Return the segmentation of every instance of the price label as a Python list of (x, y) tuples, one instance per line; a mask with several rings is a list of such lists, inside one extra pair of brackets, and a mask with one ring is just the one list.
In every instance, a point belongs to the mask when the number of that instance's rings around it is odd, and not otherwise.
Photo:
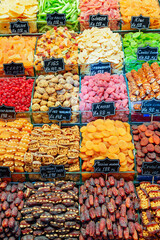
[(24, 75), (24, 68), (23, 63), (14, 63), (12, 60), (12, 62), (7, 64), (3, 64), (3, 68), (5, 73), (5, 75), (14, 75), (12, 76), (20, 75)]
[(142, 175), (149, 175), (153, 176), (160, 175), (160, 162), (159, 162), (156, 160), (155, 160), (151, 162), (143, 162), (142, 165)]
[(5, 119), (3, 120), (11, 119), (15, 119), (16, 117), (15, 107), (12, 107), (3, 105), (1, 106), (0, 107), (0, 119)]
[(148, 29), (150, 24), (150, 17), (144, 17), (141, 15), (139, 16), (132, 16), (131, 21), (131, 28), (138, 29)]
[(115, 106), (114, 102), (108, 102), (102, 101), (99, 103), (93, 103), (92, 106), (92, 113), (93, 117), (105, 117), (109, 115), (115, 115)]
[(70, 121), (71, 119), (71, 114), (72, 116), (71, 109), (72, 108), (67, 107), (63, 107), (59, 106), (57, 107), (49, 107), (49, 118), (50, 120), (65, 121)]
[(120, 164), (119, 165), (119, 160), (117, 159), (110, 159), (106, 158), (103, 160), (95, 160), (94, 165), (94, 172), (97, 173), (106, 173), (115, 172), (119, 172)]
[(65, 68), (64, 59), (62, 58), (54, 58), (53, 56), (53, 58), (46, 60), (44, 60), (44, 68), (46, 73), (50, 72), (54, 72), (63, 71)]
[(0, 178), (10, 178), (11, 177), (11, 173), (9, 167), (7, 167), (1, 166), (0, 169)]
[(65, 14), (61, 14), (56, 12), (52, 14), (47, 14), (47, 25), (50, 26), (61, 26), (66, 24), (66, 18)]
[(98, 63), (90, 64), (90, 75), (93, 76), (99, 73), (100, 73), (104, 74), (102, 73), (107, 72), (111, 74), (111, 66), (110, 62), (104, 63), (100, 61)]
[(102, 15), (98, 13), (97, 15), (90, 15), (89, 18), (89, 27), (96, 27), (100, 28), (103, 27), (107, 27), (108, 25), (108, 15)]
[(154, 99), (148, 100), (146, 100), (142, 101), (141, 109), (141, 113), (144, 114), (157, 115), (155, 114), (159, 115), (160, 113), (160, 101), (153, 98)]
[(22, 34), (23, 33), (29, 33), (29, 26), (27, 21), (21, 21), (17, 20), (16, 22), (10, 22), (10, 28), (12, 33)]
[(152, 47), (149, 46), (145, 47), (139, 47), (137, 51), (137, 60), (149, 61), (150, 60), (157, 60), (158, 54), (159, 54), (158, 51), (158, 47)]
[(66, 173), (64, 166), (65, 165), (57, 165), (51, 164), (47, 166), (44, 166), (40, 167), (40, 173), (42, 178), (54, 178), (61, 177), (65, 177), (65, 173)]

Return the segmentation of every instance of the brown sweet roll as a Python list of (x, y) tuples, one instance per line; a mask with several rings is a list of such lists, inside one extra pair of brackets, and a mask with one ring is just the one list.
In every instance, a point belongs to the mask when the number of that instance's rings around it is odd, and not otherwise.
[(152, 89), (154, 93), (159, 92), (159, 85), (156, 81), (152, 83), (151, 86)]
[(154, 74), (156, 78), (157, 83), (160, 84), (160, 67), (157, 62), (155, 62), (151, 64), (151, 68), (154, 73)]
[(140, 87), (142, 85), (142, 81), (141, 78), (135, 70), (132, 70), (131, 73), (132, 76), (135, 80), (138, 87)]
[(131, 74), (132, 73), (127, 73), (126, 76), (128, 80), (129, 84), (129, 91), (132, 96), (132, 94), (138, 96), (140, 91), (139, 92), (139, 88), (138, 88), (134, 79)]
[(156, 99), (159, 100), (160, 100), (160, 92), (157, 92), (155, 96)]
[(156, 79), (152, 70), (148, 63), (147, 62), (142, 64), (142, 69), (144, 72), (146, 76), (147, 80), (149, 83), (153, 83)]
[(146, 92), (143, 87), (140, 87), (140, 99), (144, 99), (146, 95)]
[(150, 94), (151, 90), (152, 90), (149, 82), (147, 82), (147, 81), (143, 83), (143, 88), (146, 94)]
[(140, 76), (142, 83), (143, 83), (147, 81), (144, 71), (143, 71), (141, 67), (139, 70), (138, 68), (138, 72), (137, 70), (139, 76)]

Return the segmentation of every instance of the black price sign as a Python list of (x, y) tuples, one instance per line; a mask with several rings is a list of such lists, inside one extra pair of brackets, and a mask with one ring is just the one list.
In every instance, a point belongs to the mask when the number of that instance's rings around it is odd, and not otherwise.
[(98, 63), (90, 64), (90, 75), (93, 76), (99, 73), (103, 73), (102, 74), (106, 72), (110, 73), (111, 75), (111, 66), (110, 62), (104, 63), (100, 61)]
[(6, 119), (4, 120), (11, 119), (15, 119), (16, 117), (15, 107), (12, 107), (3, 105), (1, 106), (0, 107), (0, 119)]
[(47, 166), (44, 166), (40, 167), (40, 173), (42, 178), (54, 178), (61, 177), (65, 177), (65, 172), (66, 174), (65, 170), (64, 165), (57, 165), (51, 164)]
[(20, 34), (25, 33), (29, 33), (29, 26), (27, 21), (21, 21), (17, 20), (16, 22), (10, 22), (10, 28), (12, 33), (16, 33)]
[(11, 177), (11, 173), (9, 167), (1, 166), (0, 169), (0, 178), (10, 178)]
[(158, 47), (152, 47), (149, 46), (145, 47), (139, 47), (137, 51), (137, 60), (149, 61), (150, 60), (157, 60), (158, 54)]
[(102, 101), (99, 103), (93, 103), (92, 106), (92, 113), (93, 117), (105, 117), (109, 115), (115, 115), (115, 106), (114, 102), (108, 102)]
[(94, 165), (94, 172), (97, 173), (106, 173), (115, 172), (119, 172), (120, 164), (119, 165), (119, 160), (117, 159), (110, 159), (106, 158), (103, 160), (95, 160)]
[(62, 58), (54, 58), (53, 56), (53, 58), (46, 60), (44, 60), (44, 68), (46, 73), (50, 72), (54, 72), (63, 71), (65, 68), (64, 59)]
[(149, 175), (153, 176), (160, 175), (160, 162), (159, 162), (155, 160), (151, 162), (143, 162), (142, 165), (142, 175)]
[(65, 14), (61, 14), (56, 12), (52, 14), (47, 14), (47, 25), (50, 26), (57, 26), (61, 25), (61, 26), (66, 24), (66, 18)]
[(49, 120), (65, 121), (70, 121), (71, 119), (71, 114), (72, 116), (71, 109), (72, 108), (59, 106), (57, 107), (49, 107)]
[(139, 16), (132, 16), (131, 21), (131, 28), (138, 29), (148, 29), (150, 24), (150, 17), (144, 17), (141, 15)]
[(5, 75), (15, 75), (13, 76), (20, 75), (24, 75), (24, 71), (25, 73), (23, 63), (14, 63), (12, 60), (12, 62), (7, 64), (3, 64), (3, 68), (5, 73)]
[(99, 28), (104, 27), (108, 27), (108, 15), (102, 15), (98, 13), (97, 15), (90, 15), (89, 18), (89, 27), (97, 27)]
[(142, 101), (141, 109), (141, 113), (146, 114), (157, 115), (155, 114), (159, 115), (160, 113), (160, 101), (153, 98), (154, 99), (148, 100), (146, 100)]

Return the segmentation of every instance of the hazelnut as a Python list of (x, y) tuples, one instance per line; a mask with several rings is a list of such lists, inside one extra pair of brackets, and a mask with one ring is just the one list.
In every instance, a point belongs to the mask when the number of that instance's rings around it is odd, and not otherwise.
[(39, 111), (40, 107), (40, 105), (36, 103), (37, 104), (33, 104), (32, 106), (32, 110), (35, 111)]
[(45, 89), (40, 87), (39, 86), (36, 90), (36, 92), (43, 95), (45, 93)]
[(48, 108), (49, 107), (54, 107), (55, 104), (53, 103), (55, 102), (49, 101), (47, 103)]
[(42, 99), (47, 100), (48, 100), (49, 96), (47, 93), (45, 93), (42, 95)]
[(38, 86), (43, 87), (41, 88), (46, 88), (48, 86), (48, 82), (45, 80), (41, 80), (38, 82)]
[(67, 82), (64, 86), (65, 89), (69, 90), (73, 88), (72, 84), (68, 83)]
[(79, 82), (78, 81), (74, 81), (74, 85), (75, 87), (79, 87)]
[(63, 107), (70, 107), (70, 102), (66, 100), (66, 101), (63, 102)]
[(55, 102), (57, 99), (57, 98), (53, 96), (54, 97), (49, 97), (49, 101)]
[(47, 105), (47, 101), (43, 100), (40, 102), (40, 106), (44, 106)]
[(79, 81), (79, 76), (77, 75), (73, 75), (73, 79)]
[(62, 104), (58, 101), (55, 103), (55, 107), (57, 107)]
[(67, 81), (62, 78), (60, 78), (59, 81), (60, 84), (65, 84), (66, 82)]
[(48, 87), (47, 86), (46, 91), (49, 95), (55, 92), (55, 89), (50, 87)]
[(42, 95), (36, 92), (34, 94), (34, 100), (36, 98), (41, 99), (42, 97)]
[(50, 82), (57, 83), (59, 82), (58, 78), (56, 77), (52, 77), (50, 81)]
[(74, 105), (76, 106), (72, 106), (72, 110), (75, 111), (79, 111), (79, 105)]
[(65, 95), (64, 95), (67, 101), (68, 100), (72, 97), (72, 94), (70, 93), (65, 93)]
[(48, 111), (50, 109), (46, 106), (41, 106), (40, 109), (40, 111)]
[(68, 78), (69, 76), (72, 77), (74, 75), (72, 73), (68, 72), (64, 74), (64, 76), (67, 80), (67, 76)]
[(32, 104), (40, 103), (42, 101), (39, 99), (33, 99), (32, 102)]

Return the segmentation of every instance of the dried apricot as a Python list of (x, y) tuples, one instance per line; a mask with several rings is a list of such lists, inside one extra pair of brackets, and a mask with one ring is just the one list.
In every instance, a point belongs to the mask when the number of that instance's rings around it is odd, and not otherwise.
[(116, 136), (110, 136), (108, 139), (109, 143), (112, 145), (114, 145), (118, 143), (118, 137)]
[(155, 151), (156, 153), (160, 153), (160, 146), (159, 145), (155, 145)]
[(92, 156), (94, 153), (94, 151), (92, 150), (87, 150), (86, 153), (87, 156)]
[(86, 140), (85, 147), (89, 150), (93, 149), (93, 142), (89, 140), (87, 142)]
[(133, 138), (134, 141), (139, 141), (139, 135), (134, 135)]
[(103, 131), (102, 133), (104, 137), (108, 137), (112, 134), (108, 131)]
[(123, 128), (118, 128), (118, 131), (119, 135), (124, 136), (126, 134), (126, 130)]
[(141, 146), (146, 146), (148, 143), (148, 138), (144, 137), (143, 137), (140, 142)]
[(160, 138), (156, 135), (154, 133), (153, 138), (154, 142), (157, 146), (158, 145), (160, 144)]
[(118, 145), (111, 145), (109, 148), (109, 152), (112, 153), (117, 153), (115, 154), (119, 153), (119, 149)]
[(99, 144), (100, 152), (103, 153), (107, 152), (107, 149), (104, 143), (102, 142), (100, 143)]
[(87, 148), (84, 146), (80, 148), (80, 152), (83, 152), (81, 153), (86, 152)]
[(125, 161), (126, 158), (124, 153), (120, 152), (118, 155), (118, 159), (120, 160), (120, 163)]
[(99, 152), (100, 150), (99, 144), (93, 144), (93, 149), (95, 152)]
[(131, 159), (134, 159), (133, 151), (131, 150), (130, 151), (129, 149), (128, 154)]
[(127, 145), (128, 146), (126, 142), (123, 140), (119, 140), (118, 142), (119, 148), (123, 150), (127, 149)]
[(148, 137), (152, 136), (154, 133), (153, 131), (148, 129), (148, 130), (145, 131), (145, 135)]
[(154, 143), (154, 140), (152, 135), (149, 139), (149, 143)]
[(95, 132), (94, 135), (94, 137), (99, 139), (102, 138), (103, 138), (103, 134), (100, 132)]
[(97, 129), (96, 128), (94, 125), (89, 125), (91, 126), (87, 126), (87, 131), (93, 133), (94, 131), (95, 133)]
[(87, 127), (86, 126), (82, 126), (84, 127), (81, 127), (80, 131), (83, 132), (87, 131)]
[(100, 131), (104, 131), (105, 129), (105, 128), (104, 124), (100, 124), (96, 126), (97, 130)]
[(138, 127), (139, 132), (145, 132), (147, 129), (147, 127), (143, 124), (139, 126)]
[(155, 149), (153, 144), (148, 144), (146, 147), (149, 153), (150, 152), (154, 152)]

